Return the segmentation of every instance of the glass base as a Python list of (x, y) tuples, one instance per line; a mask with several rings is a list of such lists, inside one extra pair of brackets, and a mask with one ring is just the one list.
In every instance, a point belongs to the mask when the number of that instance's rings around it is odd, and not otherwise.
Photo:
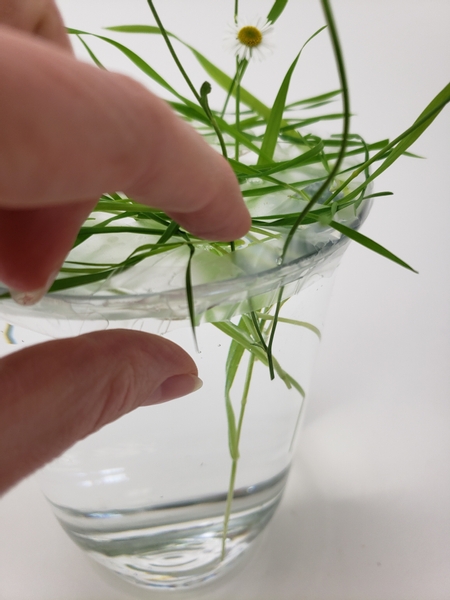
[(56, 516), (70, 537), (90, 556), (102, 565), (133, 584), (155, 589), (180, 589), (208, 582), (227, 571), (248, 551), (255, 539), (268, 523), (280, 501), (289, 472), (285, 470), (277, 477), (249, 488), (236, 490), (223, 553), (223, 533), (226, 496), (199, 498), (183, 505), (154, 506), (139, 510), (130, 510), (88, 513), (53, 505)]

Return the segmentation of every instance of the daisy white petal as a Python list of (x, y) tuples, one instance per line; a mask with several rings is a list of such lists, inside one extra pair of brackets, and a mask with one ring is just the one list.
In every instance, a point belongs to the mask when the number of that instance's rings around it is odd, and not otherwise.
[(262, 58), (265, 56), (266, 52), (271, 50), (270, 38), (273, 32), (273, 26), (270, 22), (259, 19), (253, 22), (239, 19), (237, 23), (233, 26), (233, 51), (240, 60), (249, 60), (255, 56)]

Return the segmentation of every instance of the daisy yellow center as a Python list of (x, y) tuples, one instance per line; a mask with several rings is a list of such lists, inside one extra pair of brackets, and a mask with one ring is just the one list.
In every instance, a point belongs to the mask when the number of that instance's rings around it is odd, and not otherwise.
[(263, 39), (263, 36), (261, 32), (257, 27), (251, 26), (244, 26), (238, 31), (237, 38), (240, 43), (250, 48), (260, 45)]

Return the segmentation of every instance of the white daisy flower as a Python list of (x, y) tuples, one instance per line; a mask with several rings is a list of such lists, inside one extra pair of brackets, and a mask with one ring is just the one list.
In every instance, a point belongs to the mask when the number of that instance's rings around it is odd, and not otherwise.
[(232, 28), (232, 41), (233, 51), (240, 60), (249, 60), (255, 56), (261, 60), (272, 47), (270, 38), (273, 33), (273, 25), (269, 22), (262, 19), (257, 19), (253, 24), (246, 20), (238, 19), (237, 23)]

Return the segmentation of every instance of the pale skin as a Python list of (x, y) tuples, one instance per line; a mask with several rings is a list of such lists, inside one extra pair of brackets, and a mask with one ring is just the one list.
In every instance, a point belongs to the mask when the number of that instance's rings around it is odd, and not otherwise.
[[(67, 254), (80, 227), (99, 196), (106, 191), (122, 190), (145, 204), (162, 209), (190, 232), (212, 240), (228, 241), (244, 235), (251, 224), (234, 175), (225, 160), (213, 150), (190, 127), (178, 119), (163, 101), (123, 75), (105, 72), (75, 60), (63, 24), (53, 0), (0, 0), (0, 193), (0, 280), (10, 288), (20, 303), (34, 303), (45, 293)], [(115, 330), (90, 334), (71, 339), (52, 341), (11, 354), (0, 361), (0, 493), (80, 439), (139, 406), (165, 401), (190, 393), (199, 385), (197, 368), (191, 357), (168, 340), (139, 332)]]

